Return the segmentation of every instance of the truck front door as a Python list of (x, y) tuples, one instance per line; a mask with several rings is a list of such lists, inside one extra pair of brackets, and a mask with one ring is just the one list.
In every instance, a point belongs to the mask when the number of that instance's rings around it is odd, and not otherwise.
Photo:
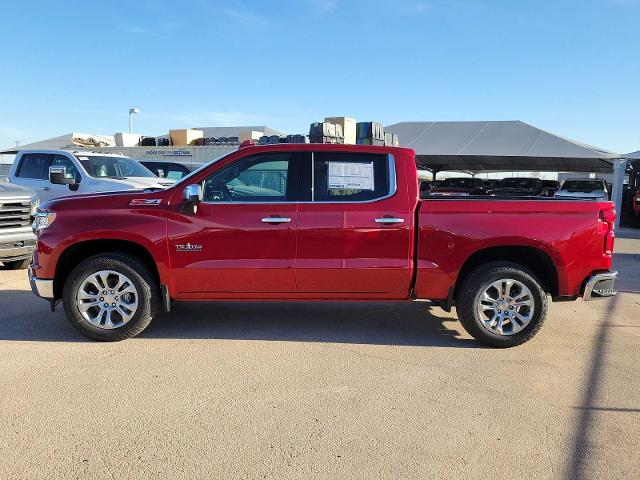
[(169, 211), (168, 238), (174, 276), (179, 294), (184, 297), (198, 298), (198, 294), (209, 298), (219, 296), (223, 298), (258, 298), (286, 296), (297, 292), (294, 269), (296, 250), (297, 201), (301, 199), (300, 186), (300, 168), (306, 154), (282, 152), (251, 155), (238, 159), (216, 171), (202, 182), (204, 198), (197, 206), (195, 215), (186, 215), (177, 211)]

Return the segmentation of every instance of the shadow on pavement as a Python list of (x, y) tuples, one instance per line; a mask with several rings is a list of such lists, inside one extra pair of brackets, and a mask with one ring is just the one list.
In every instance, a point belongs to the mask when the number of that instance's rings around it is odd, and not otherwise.
[[(336, 302), (239, 302), (174, 303), (171, 314), (160, 314), (138, 338), (262, 340), (275, 341), (324, 342), (387, 345), (484, 348), (472, 339), (459, 337), (462, 328), (455, 319), (445, 317), (441, 309), (422, 303), (398, 302), (373, 303), (359, 302), (342, 303)], [(60, 305), (55, 313), (51, 313), (47, 303), (34, 297), (30, 291), (0, 291), (1, 307), (0, 312), (0, 340), (30, 341), (79, 342), (88, 341), (69, 324)]]
[(605, 407), (597, 405), (597, 401), (604, 377), (603, 369), (606, 362), (606, 350), (611, 326), (610, 319), (614, 319), (617, 306), (620, 297), (615, 297), (610, 303), (606, 312), (604, 320), (600, 325), (594, 344), (588, 376), (586, 380), (580, 406), (575, 407), (580, 411), (573, 437), (574, 441), (573, 448), (566, 475), (567, 480), (580, 480), (588, 478), (588, 462), (591, 450), (596, 448), (593, 438), (593, 424), (595, 413), (599, 411), (640, 411), (633, 409), (620, 409), (613, 407)]
[(640, 254), (622, 253), (614, 253), (613, 258), (613, 268), (619, 271), (619, 275), (615, 287), (619, 292), (636, 293), (640, 293)]

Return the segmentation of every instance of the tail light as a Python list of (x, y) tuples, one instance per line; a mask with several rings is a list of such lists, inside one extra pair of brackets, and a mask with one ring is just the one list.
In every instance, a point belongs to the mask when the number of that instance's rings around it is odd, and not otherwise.
[(614, 229), (615, 225), (616, 213), (613, 207), (600, 211), (600, 217), (599, 228), (601, 232), (604, 232), (604, 244), (603, 248), (604, 254), (609, 255), (613, 253), (615, 237)]

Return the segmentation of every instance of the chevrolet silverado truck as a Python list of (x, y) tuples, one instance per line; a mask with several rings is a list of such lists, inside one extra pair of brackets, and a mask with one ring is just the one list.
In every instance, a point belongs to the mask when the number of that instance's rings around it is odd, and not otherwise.
[(37, 192), (42, 202), (60, 197), (85, 193), (130, 190), (145, 188), (163, 188), (173, 184), (173, 180), (161, 179), (135, 159), (120, 155), (82, 151), (52, 150), (22, 150), (17, 153), (9, 174), (9, 181), (14, 184), (23, 186)]
[(61, 300), (68, 319), (81, 333), (96, 340), (117, 341), (142, 333), (159, 311), (170, 311), (173, 301), (284, 300), (329, 301), (399, 301), (430, 300), (448, 311), (454, 306), (465, 329), (482, 344), (506, 348), (528, 341), (539, 331), (547, 314), (548, 298), (559, 301), (613, 296), (616, 272), (611, 270), (616, 211), (609, 201), (559, 200), (550, 198), (436, 197), (420, 200), (414, 151), (402, 148), (355, 145), (283, 144), (265, 146), (245, 145), (229, 155), (198, 170), (167, 189), (85, 195), (63, 198), (42, 204), (32, 225), (39, 239), (29, 275), (33, 293), (48, 300), (53, 310)]
[(30, 261), (32, 253), (35, 248), (35, 237), (31, 228), (32, 216), (38, 203), (38, 198), (31, 190), (6, 182), (0, 182), (0, 261), (8, 269), (26, 269)]

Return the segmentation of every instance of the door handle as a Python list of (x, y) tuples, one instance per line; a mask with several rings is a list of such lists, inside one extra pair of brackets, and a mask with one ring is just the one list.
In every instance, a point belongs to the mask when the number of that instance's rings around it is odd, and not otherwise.
[(375, 221), (376, 223), (387, 224), (391, 224), (404, 223), (404, 219), (402, 218), (388, 217), (384, 217), (380, 218), (376, 218)]
[(45, 186), (40, 188), (42, 189), (40, 190), (45, 191), (49, 191), (50, 189), (50, 187)]
[(291, 218), (285, 217), (265, 217), (260, 220), (264, 223), (274, 224), (283, 223), (289, 223), (291, 222)]

